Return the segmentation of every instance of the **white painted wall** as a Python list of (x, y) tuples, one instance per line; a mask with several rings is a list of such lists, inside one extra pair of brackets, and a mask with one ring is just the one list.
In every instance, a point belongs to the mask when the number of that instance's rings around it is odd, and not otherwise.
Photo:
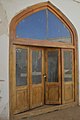
[(0, 36), (0, 120), (2, 120), (3, 117), (5, 119), (3, 120), (7, 120), (7, 119), (9, 116), (9, 73), (8, 75), (9, 71), (9, 40), (8, 36), (7, 36), (4, 34)]
[[(0, 80), (4, 80), (4, 82), (0, 82), (0, 96), (2, 96), (2, 101), (0, 98), (0, 117), (2, 116), (7, 118), (3, 120), (7, 120), (8, 114), (7, 109), (5, 109), (6, 111), (5, 113), (4, 108), (9, 108), (7, 107), (6, 107), (9, 103), (8, 87), (9, 83), (9, 63), (8, 65), (9, 61), (9, 28), (10, 22), (14, 16), (26, 8), (30, 6), (41, 2), (45, 2), (48, 1), (48, 0), (0, 0)], [(80, 103), (80, 40), (79, 42), (80, 36), (80, 13), (79, 15), (80, 9), (80, 0), (49, 0), (49, 1), (59, 9), (63, 12), (72, 23), (75, 27), (77, 31), (78, 37), (78, 43), (79, 59), (79, 105)], [(79, 1), (78, 3), (75, 1)], [(6, 115), (3, 115), (4, 114)]]
[(2, 118), (5, 120), (7, 120), (9, 117), (9, 43), (8, 28), (8, 22), (6, 12), (1, 3), (0, 4), (0, 120), (2, 120)]

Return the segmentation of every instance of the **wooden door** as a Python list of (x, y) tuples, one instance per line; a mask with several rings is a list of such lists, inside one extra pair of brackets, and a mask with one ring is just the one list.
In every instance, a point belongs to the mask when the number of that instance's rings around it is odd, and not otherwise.
[(45, 85), (45, 94), (46, 92), (45, 96), (46, 100), (45, 98), (45, 103), (48, 104), (61, 104), (61, 77), (60, 62), (60, 50), (58, 49), (46, 49), (45, 54), (45, 70), (46, 76), (44, 76), (46, 80)]
[(44, 79), (43, 78), (44, 68), (43, 64), (44, 66), (44, 53), (43, 49), (39, 48), (35, 48), (37, 47), (33, 48), (30, 48), (30, 109), (40, 106), (42, 106), (44, 103)]
[(71, 49), (62, 49), (62, 96), (63, 94), (62, 99), (63, 103), (68, 103), (74, 101), (74, 61), (73, 50)]
[(13, 82), (12, 80), (13, 84), (13, 94), (12, 96), (13, 100), (12, 98), (13, 104), (13, 110), (14, 114), (22, 112), (29, 109), (29, 56), (28, 58), (29, 54), (29, 51), (27, 47), (18, 46), (14, 46), (14, 51), (13, 49), (14, 53), (13, 62), (14, 60), (13, 65), (13, 72), (12, 70), (13, 74)]

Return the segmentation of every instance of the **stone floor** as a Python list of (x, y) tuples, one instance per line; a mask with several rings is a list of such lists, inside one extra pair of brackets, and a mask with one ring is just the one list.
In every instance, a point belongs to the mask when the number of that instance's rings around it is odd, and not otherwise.
[(56, 111), (44, 114), (33, 117), (26, 118), (24, 119), (20, 119), (23, 120), (80, 120), (80, 107), (79, 106), (75, 106), (75, 107), (68, 108), (63, 110)]

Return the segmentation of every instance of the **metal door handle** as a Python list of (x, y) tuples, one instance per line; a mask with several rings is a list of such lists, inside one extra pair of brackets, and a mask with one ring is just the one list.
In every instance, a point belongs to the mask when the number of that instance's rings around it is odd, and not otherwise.
[(47, 77), (45, 73), (43, 76), (44, 78), (44, 80), (45, 82)]
[(43, 74), (43, 77), (46, 78), (47, 77), (46, 74)]

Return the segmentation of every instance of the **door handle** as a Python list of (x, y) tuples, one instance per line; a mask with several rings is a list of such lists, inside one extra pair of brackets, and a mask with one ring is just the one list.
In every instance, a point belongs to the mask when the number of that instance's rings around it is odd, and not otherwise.
[(43, 77), (46, 78), (47, 77), (46, 74), (43, 74)]
[(46, 74), (43, 74), (43, 75), (45, 82), (47, 77)]

